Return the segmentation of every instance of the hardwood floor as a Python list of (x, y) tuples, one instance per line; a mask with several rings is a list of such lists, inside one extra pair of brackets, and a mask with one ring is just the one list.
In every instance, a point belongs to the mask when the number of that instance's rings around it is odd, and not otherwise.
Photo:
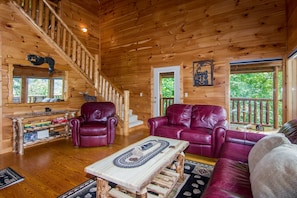
[[(106, 147), (84, 148), (76, 148), (72, 146), (71, 139), (66, 140), (62, 140), (41, 145), (25, 149), (24, 155), (20, 155), (13, 153), (4, 154), (0, 155), (0, 168), (10, 167), (12, 168), (25, 178), (22, 182), (11, 186), (0, 191), (0, 197), (7, 198), (54, 198), (92, 177), (84, 172), (84, 168), (88, 165), (109, 155), (127, 146), (148, 136), (149, 132), (148, 129), (141, 129), (135, 131), (128, 136), (130, 137), (117, 136), (114, 144)], [(198, 156), (186, 154), (186, 157), (192, 160), (200, 161), (213, 164), (216, 160), (204, 158)]]

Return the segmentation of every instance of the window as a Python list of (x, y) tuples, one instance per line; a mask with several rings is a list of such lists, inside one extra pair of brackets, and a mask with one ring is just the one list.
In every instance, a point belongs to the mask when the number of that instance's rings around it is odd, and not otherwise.
[(57, 102), (64, 101), (64, 76), (65, 76), (64, 72), (55, 70), (55, 73), (49, 76), (48, 69), (42, 68), (36, 68), (32, 69), (32, 67), (14, 66), (13, 73), (13, 78), (12, 103), (28, 103), (51, 102)]

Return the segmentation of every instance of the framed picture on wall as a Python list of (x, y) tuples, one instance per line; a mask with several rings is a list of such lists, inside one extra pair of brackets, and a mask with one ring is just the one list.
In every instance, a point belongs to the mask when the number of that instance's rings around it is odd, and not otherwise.
[(202, 61), (194, 61), (193, 64), (193, 76), (194, 86), (212, 86), (213, 84), (213, 69), (214, 65), (213, 64), (213, 60), (204, 60)]

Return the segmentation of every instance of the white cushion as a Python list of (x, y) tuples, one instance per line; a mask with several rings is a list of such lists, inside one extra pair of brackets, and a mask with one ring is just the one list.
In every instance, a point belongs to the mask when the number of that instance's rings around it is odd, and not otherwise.
[(297, 145), (293, 144), (284, 144), (275, 148), (265, 155), (262, 160), (259, 161), (255, 167), (253, 172), (251, 172), (250, 179), (253, 197), (262, 198), (296, 198), (297, 196), (297, 149)]
[(286, 138), (284, 134), (280, 133), (278, 133), (274, 134), (268, 135), (259, 140), (252, 148), (248, 156), (248, 162), (250, 174), (254, 169), (254, 168), (259, 161), (269, 152), (274, 148), (279, 146), (283, 144), (291, 144), (291, 142)]

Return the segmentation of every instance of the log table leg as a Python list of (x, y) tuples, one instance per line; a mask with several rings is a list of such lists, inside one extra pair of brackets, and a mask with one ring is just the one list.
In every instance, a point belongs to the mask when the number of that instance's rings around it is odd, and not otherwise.
[(183, 152), (179, 154), (177, 158), (176, 171), (180, 176), (179, 179), (179, 181), (183, 181), (184, 179), (184, 166), (185, 156), (184, 152)]
[(136, 198), (147, 198), (147, 189), (146, 188), (144, 189), (140, 192), (136, 193)]
[(97, 189), (96, 198), (108, 198), (108, 192), (110, 189), (110, 188), (107, 181), (98, 177), (97, 178)]

